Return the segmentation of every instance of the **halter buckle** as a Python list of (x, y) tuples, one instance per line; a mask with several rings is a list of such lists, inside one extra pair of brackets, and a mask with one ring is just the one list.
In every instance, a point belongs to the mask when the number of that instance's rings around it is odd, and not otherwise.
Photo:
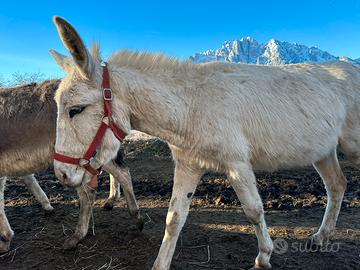
[(94, 168), (98, 170), (98, 169), (102, 167), (102, 164), (97, 160), (93, 157), (91, 157), (89, 161), (89, 164)]
[(107, 101), (111, 101), (112, 99), (112, 90), (109, 88), (104, 88), (103, 91), (103, 99)]

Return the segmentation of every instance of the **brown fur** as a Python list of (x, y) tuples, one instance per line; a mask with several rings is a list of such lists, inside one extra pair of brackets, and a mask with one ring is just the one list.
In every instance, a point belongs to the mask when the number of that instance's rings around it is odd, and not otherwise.
[[(55, 91), (61, 80), (50, 80), (38, 85), (32, 84), (14, 88), (0, 89), (0, 169), (1, 175), (14, 176), (21, 176), (30, 174), (48, 165), (52, 154), (55, 141), (56, 121), (56, 106), (53, 99)], [(19, 126), (23, 127), (19, 130)]]

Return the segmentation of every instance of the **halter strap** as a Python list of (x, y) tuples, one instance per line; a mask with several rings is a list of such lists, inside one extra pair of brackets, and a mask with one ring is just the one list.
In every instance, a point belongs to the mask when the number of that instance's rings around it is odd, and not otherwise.
[(106, 62), (102, 62), (103, 71), (102, 92), (103, 96), (104, 106), (104, 110), (103, 114), (102, 121), (93, 140), (85, 154), (82, 158), (76, 158), (68, 156), (55, 152), (53, 159), (65, 163), (71, 164), (78, 165), (86, 169), (89, 173), (93, 175), (90, 185), (93, 189), (97, 187), (97, 176), (101, 174), (102, 170), (102, 165), (98, 163), (95, 158), (97, 146), (101, 143), (107, 129), (110, 128), (116, 138), (121, 142), (125, 139), (126, 133), (114, 123), (112, 116), (112, 101), (113, 97), (111, 88), (110, 87), (110, 80), (108, 68)]

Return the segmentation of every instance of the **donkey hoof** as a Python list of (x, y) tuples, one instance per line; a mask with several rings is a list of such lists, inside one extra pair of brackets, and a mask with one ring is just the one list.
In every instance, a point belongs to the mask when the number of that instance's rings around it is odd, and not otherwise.
[(103, 208), (106, 210), (112, 210), (114, 206), (114, 202), (112, 200), (108, 200), (104, 203)]
[(272, 268), (273, 267), (269, 264), (270, 265), (262, 266), (255, 266), (249, 269), (250, 270), (271, 270)]
[(9, 251), (10, 247), (11, 240), (4, 236), (0, 235), (0, 253), (4, 253)]
[(314, 251), (315, 251), (322, 247), (324, 243), (324, 239), (323, 235), (317, 233), (313, 235), (307, 240), (306, 245), (307, 249)]
[(0, 254), (2, 254), (8, 252), (10, 248), (10, 242), (0, 242)]
[(1, 235), (0, 237), (0, 254), (3, 253), (8, 252), (10, 248), (10, 241), (6, 240), (2, 240), (4, 239)]
[(81, 239), (79, 239), (81, 238), (75, 235), (74, 235), (70, 237), (64, 241), (63, 248), (65, 250), (72, 250), (76, 249), (77, 246)]
[(142, 218), (140, 217), (136, 218), (134, 218), (134, 223), (128, 226), (127, 231), (129, 234), (133, 235), (137, 235), (142, 232), (144, 226), (144, 222)]
[(252, 270), (271, 270), (272, 268), (271, 264), (267, 261), (261, 261), (257, 258), (255, 261), (255, 266), (249, 269)]
[(43, 209), (47, 212), (50, 213), (54, 211), (54, 208), (49, 204), (44, 206), (43, 205)]
[(142, 232), (144, 227), (144, 221), (142, 217), (140, 217), (136, 219), (135, 223), (137, 228), (139, 232)]

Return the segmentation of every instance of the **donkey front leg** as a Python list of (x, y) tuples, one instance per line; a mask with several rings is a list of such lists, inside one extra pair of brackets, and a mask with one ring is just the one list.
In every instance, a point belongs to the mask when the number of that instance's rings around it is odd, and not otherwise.
[(32, 192), (36, 199), (42, 206), (43, 209), (47, 211), (53, 211), (54, 209), (51, 205), (44, 191), (42, 190), (33, 174), (29, 175), (21, 177), (22, 180), (30, 191)]
[(5, 214), (4, 205), (4, 192), (6, 181), (6, 177), (1, 177), (0, 180), (0, 253), (2, 253), (8, 251), (10, 247), (11, 240), (13, 237), (14, 233), (12, 230)]
[[(120, 197), (120, 183), (123, 179), (120, 179), (116, 180), (114, 176), (110, 173), (110, 191), (109, 196), (107, 200), (104, 205), (104, 209), (110, 210), (113, 208), (115, 201), (119, 199)], [(115, 171), (119, 168), (123, 168), (122, 167), (126, 168), (125, 165), (122, 152), (120, 149), (117, 154), (116, 158), (110, 162), (109, 161), (110, 168), (108, 168), (112, 171)], [(131, 190), (130, 192), (133, 197), (133, 201), (135, 201), (135, 204), (131, 202), (130, 201), (131, 207), (137, 208), (137, 203), (136, 205), (135, 197), (132, 190), (132, 184), (131, 186)], [(130, 173), (128, 179), (129, 177), (131, 182), (131, 180)], [(126, 199), (128, 203), (129, 203), (128, 199)], [(128, 198), (130, 197), (125, 197)]]
[(110, 189), (109, 196), (105, 203), (104, 204), (104, 209), (108, 210), (112, 210), (114, 206), (115, 201), (119, 200), (120, 198), (120, 185), (118, 181), (116, 180), (112, 174), (110, 174)]
[(317, 233), (312, 236), (311, 244), (322, 246), (324, 242), (328, 240), (331, 237), (335, 230), (336, 223), (340, 210), (344, 194), (347, 184), (347, 180), (343, 174), (341, 169), (337, 158), (336, 149), (334, 149), (328, 156), (318, 162), (314, 163), (314, 167), (320, 175), (325, 185), (327, 193), (328, 200), (325, 212), (322, 223)]
[(85, 185), (76, 188), (79, 198), (80, 206), (80, 211), (77, 225), (74, 234), (64, 241), (63, 248), (68, 250), (76, 248), (77, 244), (85, 237), (88, 231), (88, 228), (91, 215), (92, 207), (94, 203), (96, 195), (95, 190)]
[(142, 231), (144, 222), (140, 214), (139, 208), (137, 203), (133, 189), (130, 172), (129, 173), (129, 168), (123, 165), (122, 166), (118, 165), (114, 160), (105, 165), (104, 169), (115, 178), (116, 182), (119, 182), (123, 190), (124, 196), (127, 203), (128, 208), (130, 215), (133, 219), (139, 231)]
[(197, 185), (203, 172), (202, 170), (190, 169), (184, 166), (177, 160), (175, 170), (174, 181), (172, 194), (166, 219), (166, 228), (162, 243), (156, 260), (153, 266), (152, 270), (166, 270), (170, 268), (171, 261), (174, 253), (179, 234), (187, 218), (191, 201)]
[(228, 176), (229, 180), (237, 195), (240, 201), (246, 216), (255, 227), (255, 231), (258, 241), (259, 252), (255, 262), (255, 269), (271, 269), (270, 258), (273, 248), (273, 244), (268, 232), (264, 217), (263, 205), (256, 186), (256, 180), (253, 172), (250, 166), (244, 163), (239, 163), (229, 169)]

